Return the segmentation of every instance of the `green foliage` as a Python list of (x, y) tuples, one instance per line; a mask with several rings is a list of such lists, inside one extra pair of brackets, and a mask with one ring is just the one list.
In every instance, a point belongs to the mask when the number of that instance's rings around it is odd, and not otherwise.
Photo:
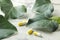
[(56, 31), (57, 27), (58, 29), (58, 25), (55, 21), (47, 20), (41, 20), (37, 21), (27, 25), (30, 29), (31, 28), (41, 31), (49, 32), (53, 32)]
[[(0, 6), (2, 11), (4, 12), (5, 16), (6, 19), (13, 18), (13, 19), (18, 18), (23, 16), (27, 11), (26, 7), (23, 5), (17, 7), (13, 7), (13, 5), (11, 1), (12, 0), (0, 0)], [(23, 15), (20, 15), (21, 14)]]
[(59, 24), (60, 24), (60, 17), (54, 16), (49, 19), (51, 19), (55, 21)]
[(5, 14), (5, 16), (4, 18), (1, 14), (0, 17), (0, 39), (3, 39), (9, 37), (16, 32), (17, 32), (17, 30), (14, 25), (13, 25), (6, 19), (12, 18), (13, 19), (20, 18), (27, 17), (26, 14), (27, 10), (25, 6), (23, 5), (19, 5), (21, 6), (14, 7), (11, 1), (12, 0), (0, 0), (0, 7), (1, 11)]
[(5, 14), (5, 18), (8, 19), (9, 17), (9, 13), (11, 9), (13, 6), (12, 2), (10, 1), (12, 0), (0, 0), (0, 5), (1, 9)]
[(55, 23), (57, 22), (50, 20), (52, 19), (48, 19), (52, 17), (52, 13), (54, 9), (52, 4), (51, 4), (50, 0), (36, 0), (35, 3), (35, 4), (32, 9), (33, 12), (35, 12), (35, 16), (33, 18), (29, 19), (28, 23), (27, 24), (28, 27), (42, 31), (51, 32), (56, 31), (58, 27), (58, 23)]
[(17, 6), (12, 8), (10, 12), (9, 18), (15, 19), (22, 18), (27, 18), (27, 16), (26, 15), (28, 14), (26, 14), (27, 10), (25, 6), (23, 5), (19, 6)]
[[(57, 30), (58, 27), (58, 23), (57, 22), (59, 22), (60, 23), (60, 18), (57, 18), (57, 17), (55, 18), (53, 17), (53, 18), (51, 18), (52, 17), (52, 12), (54, 11), (53, 5), (51, 3), (50, 0), (36, 0), (34, 6), (33, 6), (32, 10), (30, 10), (35, 13), (35, 16), (33, 18), (30, 19), (30, 18), (27, 24), (27, 26), (34, 29), (36, 29), (41, 31), (53, 32)], [(12, 18), (12, 19), (15, 19), (15, 18), (26, 18), (27, 17), (27, 14), (26, 14), (27, 10), (26, 7), (24, 5), (22, 5), (15, 7), (13, 5), (11, 1), (11, 0), (0, 0), (0, 7), (2, 12), (3, 11), (5, 15), (5, 17), (4, 17), (0, 15), (0, 39), (2, 39), (7, 37), (9, 37), (13, 34), (18, 30), (15, 28), (15, 26), (12, 25), (7, 19)], [(54, 20), (53, 22), (52, 20)], [(53, 19), (51, 20), (51, 19)], [(50, 18), (51, 18), (51, 19)], [(56, 18), (57, 18), (57, 19)]]
[(16, 26), (14, 26), (10, 23), (1, 15), (0, 16), (0, 39), (2, 39), (10, 36), (16, 32), (17, 32), (17, 29), (14, 27)]
[(53, 10), (54, 10), (53, 6), (50, 1), (51, 0), (36, 0), (35, 3), (35, 4), (32, 9), (33, 12), (34, 10), (35, 14), (35, 16), (31, 19), (35, 21), (38, 20), (46, 18), (44, 19), (48, 18), (47, 19), (51, 17), (52, 15)]

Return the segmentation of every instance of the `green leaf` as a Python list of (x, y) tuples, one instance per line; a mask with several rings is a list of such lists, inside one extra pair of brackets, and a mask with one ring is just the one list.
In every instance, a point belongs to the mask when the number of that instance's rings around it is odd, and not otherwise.
[(32, 10), (35, 14), (36, 15), (32, 18), (30, 18), (27, 24), (27, 26), (36, 30), (42, 31), (51, 32), (56, 31), (58, 27), (58, 23), (54, 21), (53, 21), (50, 19), (48, 19), (52, 17), (52, 13), (54, 10), (53, 6), (50, 1), (51, 0), (36, 0), (35, 3), (35, 4), (32, 9)]
[(0, 0), (0, 3), (1, 9), (5, 14), (5, 18), (8, 19), (9, 17), (9, 12), (13, 6), (12, 2), (10, 1), (12, 0)]
[(47, 12), (48, 13), (47, 11), (52, 12), (53, 12), (53, 8), (54, 9), (52, 4), (51, 4), (50, 0), (36, 0), (35, 3), (35, 5), (33, 7), (33, 11), (35, 11), (41, 13)]
[(55, 21), (47, 20), (39, 20), (41, 21), (37, 21), (27, 25), (29, 28), (32, 28), (36, 30), (48, 32), (53, 32), (57, 30), (58, 26), (58, 25)]
[(12, 0), (0, 0), (1, 5), (0, 3), (1, 6), (1, 10), (4, 12), (5, 16), (6, 19), (13, 18), (13, 19), (22, 17), (23, 15), (24, 17), (24, 13), (25, 14), (27, 10), (25, 6), (23, 5), (16, 7), (14, 7), (11, 1)]
[(43, 18), (47, 19), (51, 17), (52, 15), (53, 10), (54, 10), (53, 6), (50, 1), (51, 0), (36, 0), (35, 3), (35, 4), (32, 9), (32, 10), (35, 14), (35, 16), (31, 19), (35, 21), (42, 19), (45, 19)]
[(55, 21), (59, 24), (60, 24), (60, 17), (56, 16), (52, 16), (54, 17), (49, 18)]
[(26, 7), (23, 5), (19, 6), (17, 6), (13, 8), (12, 8), (10, 16), (10, 18), (15, 18), (13, 17), (18, 18), (27, 18), (27, 12), (26, 14), (27, 10)]
[(15, 33), (16, 31), (17, 33), (17, 29), (14, 27), (16, 26), (14, 26), (10, 23), (1, 15), (0, 16), (0, 39), (3, 39), (9, 37)]

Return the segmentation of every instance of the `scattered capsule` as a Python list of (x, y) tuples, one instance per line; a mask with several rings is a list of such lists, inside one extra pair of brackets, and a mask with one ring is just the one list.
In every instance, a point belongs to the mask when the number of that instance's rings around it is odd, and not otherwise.
[(30, 29), (26, 32), (30, 35), (34, 32), (32, 31), (34, 30)]
[(40, 36), (40, 33), (39, 33), (35, 31), (35, 32), (32, 33), (36, 36)]
[(19, 22), (18, 24), (19, 26), (23, 26), (25, 24), (23, 22)]
[(23, 20), (17, 24), (19, 25), (17, 26), (24, 26), (27, 22), (27, 20)]

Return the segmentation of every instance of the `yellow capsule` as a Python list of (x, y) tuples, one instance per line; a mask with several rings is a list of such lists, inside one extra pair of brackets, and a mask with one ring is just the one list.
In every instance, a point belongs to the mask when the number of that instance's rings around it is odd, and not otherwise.
[(24, 26), (27, 22), (27, 20), (23, 20), (17, 24), (19, 25), (17, 26)]
[(23, 22), (19, 22), (18, 24), (19, 26), (23, 26), (25, 24)]
[(39, 33), (35, 31), (35, 32), (32, 33), (36, 36), (39, 36)]
[(30, 29), (26, 32), (30, 35), (34, 32), (32, 31), (34, 30)]

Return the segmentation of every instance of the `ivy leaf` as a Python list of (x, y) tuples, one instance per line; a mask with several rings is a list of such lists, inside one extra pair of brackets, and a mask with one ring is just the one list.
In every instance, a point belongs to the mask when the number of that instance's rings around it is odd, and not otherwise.
[[(23, 5), (16, 7), (14, 7), (11, 1), (12, 0), (0, 0), (1, 5), (0, 3), (1, 9), (4, 13), (5, 15), (6, 20), (7, 19), (12, 18), (13, 19), (21, 17), (23, 17), (23, 16), (26, 12), (27, 10), (25, 6)], [(22, 14), (22, 15), (21, 16), (21, 14)]]
[(5, 18), (8, 19), (9, 17), (9, 12), (13, 6), (12, 2), (10, 1), (12, 0), (0, 0), (0, 5), (1, 9), (5, 14)]
[(10, 18), (15, 18), (13, 17), (18, 18), (27, 18), (27, 12), (26, 14), (27, 10), (26, 7), (23, 5), (19, 6), (17, 6), (12, 8), (11, 11)]
[(10, 23), (1, 15), (0, 16), (0, 39), (3, 39), (9, 37), (15, 33), (16, 31), (17, 33), (17, 29), (14, 27), (16, 26), (14, 26)]
[(32, 10), (35, 14), (36, 15), (32, 18), (30, 18), (27, 24), (28, 27), (42, 31), (51, 32), (56, 31), (58, 27), (58, 23), (56, 23), (56, 22), (49, 19), (50, 18), (52, 17), (52, 13), (54, 9), (52, 4), (51, 4), (50, 0), (36, 0), (35, 3), (35, 4), (32, 9)]
[(48, 20), (41, 20), (34, 22), (26, 26), (30, 27), (28, 28), (33, 28), (35, 30), (43, 31), (48, 32), (52, 32), (56, 31), (56, 30), (58, 27), (58, 23), (54, 21)]
[(43, 19), (47, 19), (51, 17), (52, 15), (53, 10), (54, 10), (53, 6), (50, 1), (51, 0), (36, 0), (35, 3), (35, 4), (32, 9), (32, 10), (35, 14), (35, 16), (31, 19), (35, 21)]
[(56, 16), (52, 16), (54, 17), (49, 18), (55, 21), (59, 24), (60, 24), (60, 17)]

